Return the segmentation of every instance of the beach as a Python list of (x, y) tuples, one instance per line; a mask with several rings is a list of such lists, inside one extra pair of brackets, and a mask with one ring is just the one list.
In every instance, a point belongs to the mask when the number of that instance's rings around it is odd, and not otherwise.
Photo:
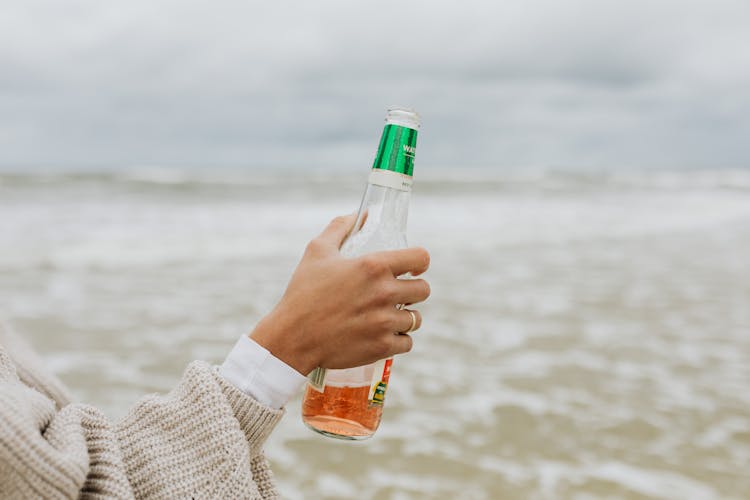
[[(420, 309), (425, 317), (411, 353), (395, 359), (381, 426), (373, 439), (357, 444), (317, 436), (301, 423), (299, 394), (265, 447), (283, 498), (384, 498), (541, 499), (576, 498), (743, 499), (750, 494), (750, 170), (619, 171), (556, 171), (431, 169), (418, 165), (408, 226), (410, 243), (430, 250), (432, 297)], [(146, 393), (169, 391), (193, 358), (219, 363), (229, 350), (277, 302), (306, 244), (333, 217), (357, 209), (368, 171), (354, 168), (350, 173), (277, 169), (223, 170), (136, 169), (94, 173), (0, 173), (0, 318), (29, 339), (80, 400), (94, 404), (116, 419)]]

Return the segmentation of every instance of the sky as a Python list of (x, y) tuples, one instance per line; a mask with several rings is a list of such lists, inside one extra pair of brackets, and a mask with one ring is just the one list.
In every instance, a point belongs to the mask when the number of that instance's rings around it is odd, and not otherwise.
[(416, 108), (423, 119), (417, 150), (417, 164), (443, 167), (644, 168), (750, 167), (750, 1), (635, 0), (381, 1), (196, 1), (10, 0), (0, 12), (0, 169), (50, 168), (203, 167), (340, 167), (372, 163), (387, 106), (395, 104)]

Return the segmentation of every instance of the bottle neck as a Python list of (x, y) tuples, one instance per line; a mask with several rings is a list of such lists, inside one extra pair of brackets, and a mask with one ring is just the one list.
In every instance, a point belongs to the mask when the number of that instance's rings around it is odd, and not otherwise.
[(410, 192), (369, 183), (365, 191), (357, 218), (352, 232), (344, 243), (341, 249), (342, 256), (354, 257), (365, 253), (402, 248), (407, 246), (406, 229), (410, 197)]
[(417, 134), (417, 130), (404, 126), (391, 123), (387, 123), (384, 128), (379, 145), (375, 160), (373, 165), (373, 169), (378, 170), (390, 171), (411, 177), (413, 173), (414, 159), (416, 150)]
[(403, 191), (411, 191), (415, 152), (416, 152), (417, 130), (406, 126), (387, 122), (383, 131), (369, 180), (370, 184)]
[(360, 215), (364, 218), (373, 226), (379, 226), (379, 230), (392, 235), (399, 234), (405, 235), (407, 226), (409, 208), (411, 195), (411, 191), (390, 188), (368, 183), (360, 208)]
[(354, 230), (342, 247), (342, 254), (349, 256), (366, 252), (402, 248), (406, 246), (406, 231), (417, 135), (417, 130), (406, 125), (386, 122), (366, 190), (363, 197)]

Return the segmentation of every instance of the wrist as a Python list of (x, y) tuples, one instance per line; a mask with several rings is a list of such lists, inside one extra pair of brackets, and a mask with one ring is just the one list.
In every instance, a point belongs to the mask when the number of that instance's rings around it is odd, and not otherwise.
[(249, 337), (282, 361), (300, 373), (306, 376), (320, 364), (312, 350), (301, 344), (295, 333), (298, 333), (299, 327), (295, 328), (292, 322), (284, 319), (289, 316), (275, 309), (261, 320), (250, 334)]

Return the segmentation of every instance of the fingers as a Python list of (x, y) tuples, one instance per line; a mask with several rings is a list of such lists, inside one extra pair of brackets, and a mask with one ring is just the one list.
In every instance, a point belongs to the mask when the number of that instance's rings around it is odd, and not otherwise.
[(429, 297), (431, 292), (429, 284), (424, 279), (398, 279), (396, 282), (396, 286), (394, 294), (395, 302), (401, 304), (413, 304), (425, 301)]
[(394, 334), (392, 337), (391, 348), (385, 357), (391, 357), (395, 355), (409, 352), (411, 350), (413, 345), (413, 341), (410, 335), (406, 334)]
[(351, 230), (356, 220), (356, 213), (344, 216), (339, 216), (333, 219), (320, 235), (318, 236), (317, 241), (331, 247), (340, 248), (344, 240)]
[(423, 248), (416, 247), (412, 248), (380, 252), (377, 254), (384, 260), (391, 270), (394, 276), (398, 276), (409, 273), (414, 277), (424, 272), (428, 269), (430, 261), (429, 253)]
[(387, 351), (380, 355), (380, 359), (408, 352), (412, 349), (413, 343), (413, 338), (408, 334), (420, 328), (422, 321), (422, 317), (419, 311), (413, 310), (396, 308), (394, 311), (394, 327), (396, 331), (388, 337), (389, 341)]

